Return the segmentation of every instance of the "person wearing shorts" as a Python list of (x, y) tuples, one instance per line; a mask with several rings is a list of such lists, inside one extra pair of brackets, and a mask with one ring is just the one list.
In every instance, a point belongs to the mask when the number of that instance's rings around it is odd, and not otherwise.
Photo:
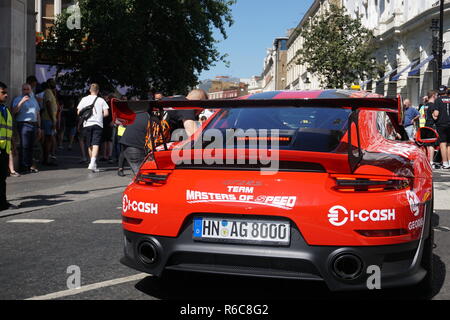
[(44, 166), (54, 166), (57, 164), (49, 159), (52, 159), (51, 154), (54, 147), (55, 140), (54, 136), (56, 133), (57, 120), (57, 116), (58, 106), (56, 98), (56, 83), (54, 79), (47, 79), (47, 88), (45, 91), (43, 99), (43, 111), (41, 119), (42, 121), (42, 128), (44, 132), (43, 162)]
[(99, 85), (94, 83), (90, 87), (90, 95), (83, 98), (77, 106), (78, 114), (85, 108), (94, 105), (92, 116), (83, 123), (83, 135), (86, 141), (90, 158), (88, 169), (94, 172), (98, 172), (97, 163), (96, 163), (102, 139), (103, 125), (103, 118), (109, 116), (109, 107), (105, 100), (98, 96), (99, 92)]
[(436, 99), (432, 112), (433, 119), (435, 120), (436, 128), (439, 135), (440, 150), (442, 157), (442, 169), (450, 169), (450, 161), (449, 163), (450, 155), (450, 96), (446, 86), (441, 86), (439, 89), (440, 96)]

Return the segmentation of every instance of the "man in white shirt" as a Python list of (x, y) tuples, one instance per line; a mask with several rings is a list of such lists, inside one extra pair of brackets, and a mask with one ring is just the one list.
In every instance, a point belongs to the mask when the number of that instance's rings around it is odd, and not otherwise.
[(87, 143), (90, 159), (90, 163), (87, 169), (98, 172), (96, 161), (101, 143), (103, 127), (103, 118), (109, 116), (109, 106), (103, 98), (99, 97), (98, 98), (99, 88), (98, 84), (93, 83), (90, 87), (90, 94), (81, 100), (77, 108), (79, 114), (85, 108), (94, 104), (93, 112), (91, 117), (83, 123), (83, 135), (86, 140), (86, 145)]

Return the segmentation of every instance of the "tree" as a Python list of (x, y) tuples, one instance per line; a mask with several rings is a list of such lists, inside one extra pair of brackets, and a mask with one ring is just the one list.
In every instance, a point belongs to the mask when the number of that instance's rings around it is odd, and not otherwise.
[(65, 12), (59, 16), (48, 40), (41, 43), (38, 48), (47, 58), (62, 60), (58, 70), (66, 69), (72, 71), (60, 78), (61, 84), (76, 89), (83, 89), (87, 83), (96, 82), (103, 88), (112, 89), (118, 86), (128, 86), (135, 93), (145, 94), (152, 88), (159, 91), (184, 93), (188, 87), (196, 85), (200, 72), (207, 70), (213, 64), (224, 59), (216, 49), (216, 41), (213, 36), (213, 29), (218, 28), (225, 39), (227, 37), (226, 28), (232, 25), (231, 6), (236, 0), (80, 0), (78, 5), (81, 18), (79, 28), (68, 28), (67, 22), (73, 13)]
[(374, 42), (373, 32), (362, 26), (360, 21), (352, 18), (346, 13), (345, 8), (341, 8), (331, 3), (330, 8), (325, 14), (313, 19), (309, 25), (300, 30), (299, 35), (304, 39), (303, 46), (298, 52), (300, 56), (297, 64), (306, 64), (308, 72), (318, 75), (321, 80), (321, 85), (328, 88), (342, 88), (346, 85), (350, 85), (359, 81), (367, 76), (371, 76), (383, 70), (383, 66), (375, 64), (370, 60)]

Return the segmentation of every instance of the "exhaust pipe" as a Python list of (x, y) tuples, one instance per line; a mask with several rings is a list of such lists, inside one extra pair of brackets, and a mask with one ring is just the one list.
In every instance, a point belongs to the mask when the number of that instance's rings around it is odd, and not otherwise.
[(145, 264), (154, 264), (157, 260), (158, 256), (158, 252), (156, 247), (152, 242), (148, 241), (144, 241), (139, 244), (138, 249), (138, 255), (141, 261)]
[(361, 259), (357, 256), (353, 254), (343, 254), (338, 256), (333, 260), (332, 265), (332, 269), (334, 273), (339, 279), (346, 280), (354, 280), (358, 278), (361, 274), (363, 270), (363, 264)]

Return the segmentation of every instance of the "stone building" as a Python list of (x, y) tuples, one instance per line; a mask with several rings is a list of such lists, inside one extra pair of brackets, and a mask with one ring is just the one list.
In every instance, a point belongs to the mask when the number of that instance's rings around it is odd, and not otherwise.
[(240, 79), (240, 81), (248, 85), (248, 93), (250, 94), (254, 94), (261, 93), (263, 89), (262, 87), (263, 83), (263, 80), (261, 76), (254, 76), (248, 79)]
[[(432, 19), (439, 19), (439, 0), (345, 0), (342, 2), (351, 16), (360, 18), (364, 26), (374, 31), (377, 40), (374, 55), (377, 61), (386, 65), (386, 73), (375, 79), (369, 79), (363, 82), (364, 89), (390, 96), (399, 94), (412, 100), (413, 105), (418, 105), (421, 97), (429, 90), (434, 88), (433, 76), (434, 77), (433, 66), (435, 62), (432, 47), (432, 33), (431, 29)], [(446, 0), (444, 14), (444, 50), (448, 52), (442, 58), (446, 59), (450, 52), (450, 4)], [(443, 69), (443, 84), (449, 85), (450, 71)]]
[(58, 15), (62, 13), (62, 11), (73, 5), (78, 1), (74, 0), (35, 0), (36, 20), (36, 32), (41, 33), (45, 36), (47, 35), (49, 30), (54, 24)]
[(34, 73), (36, 52), (35, 54), (35, 8), (33, 3), (28, 0), (0, 0), (0, 31), (0, 62), (0, 80), (8, 85), (11, 97), (18, 95), (21, 91), (21, 87), (27, 76)]
[(286, 86), (286, 78), (287, 56), (287, 45), (288, 37), (279, 37), (274, 40), (273, 47), (267, 50), (267, 54), (264, 61), (264, 67), (262, 77), (262, 91), (267, 92), (265, 91), (283, 90)]
[(297, 52), (303, 46), (303, 38), (299, 36), (299, 32), (303, 27), (308, 25), (312, 19), (325, 13), (329, 8), (331, 3), (342, 6), (342, 0), (314, 0), (314, 2), (298, 24), (296, 28), (289, 30), (289, 37), (287, 43), (287, 80), (285, 85), (285, 89), (292, 90), (307, 90), (320, 88), (320, 79), (315, 75), (307, 72), (307, 64), (301, 63), (300, 58)]
[[(304, 40), (297, 34), (312, 18), (325, 12), (331, 3), (343, 6), (352, 17), (360, 19), (363, 25), (374, 32), (376, 39), (373, 55), (376, 62), (386, 65), (386, 72), (373, 79), (362, 79), (361, 84), (364, 89), (384, 95), (393, 96), (397, 94), (410, 98), (415, 105), (419, 104), (421, 96), (434, 87), (433, 79), (434, 75), (434, 56), (432, 56), (432, 19), (439, 19), (439, 0), (315, 0), (296, 28), (291, 30), (288, 42), (287, 65), (287, 80), (286, 89), (309, 89), (320, 88), (320, 81), (316, 76), (306, 71), (306, 66), (300, 62), (297, 53)], [(444, 28), (444, 50), (448, 53), (443, 56), (445, 62), (450, 52), (450, 1), (446, 1), (445, 5)], [(448, 69), (443, 70), (443, 84), (450, 85), (450, 73)], [(450, 60), (444, 65), (445, 68), (450, 68)]]
[(209, 99), (230, 99), (239, 97), (244, 96), (248, 94), (248, 84), (244, 83), (239, 80), (235, 81), (228, 77), (218, 77), (215, 79), (210, 81), (210, 86), (208, 90)]

